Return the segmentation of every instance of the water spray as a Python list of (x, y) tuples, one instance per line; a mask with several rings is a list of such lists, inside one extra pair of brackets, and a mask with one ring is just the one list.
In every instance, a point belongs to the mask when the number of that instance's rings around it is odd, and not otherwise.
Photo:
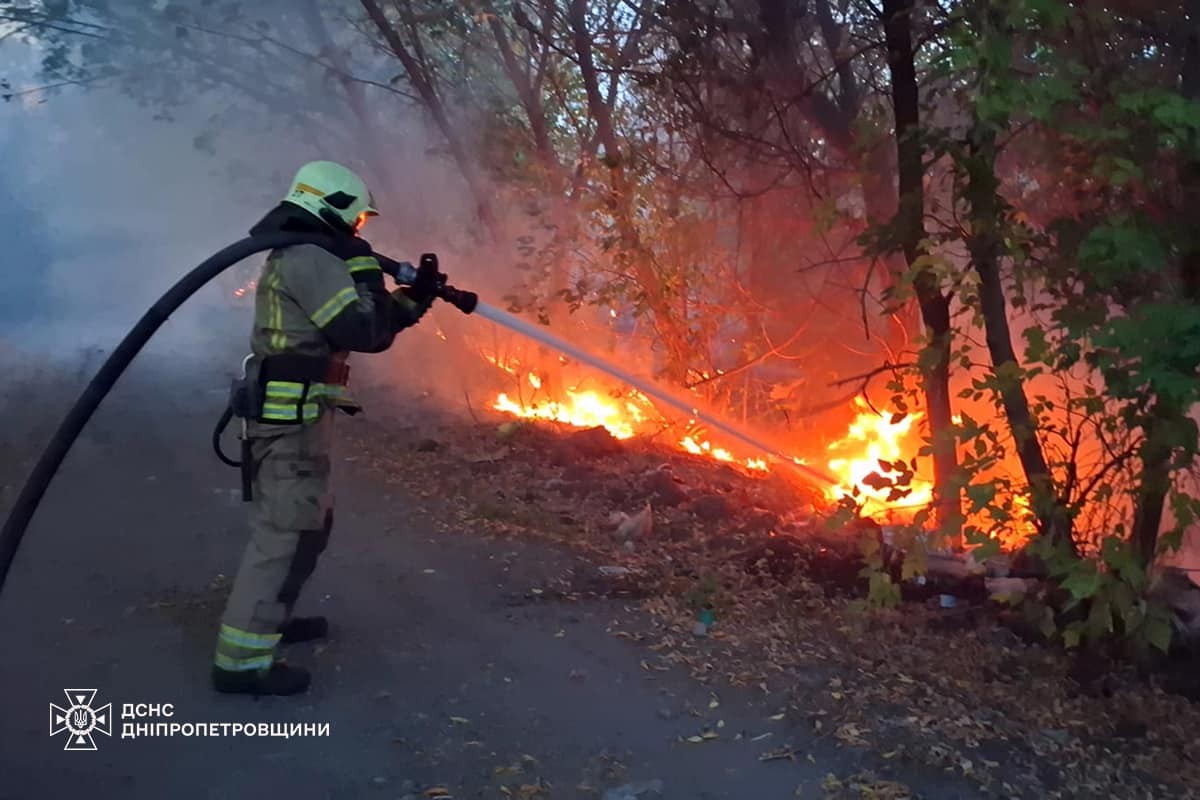
[(578, 348), (541, 327), (485, 303), (477, 302), (474, 312), (501, 326), (535, 340), (617, 379), (693, 418), (701, 421), (752, 448), (769, 456), (819, 482), (832, 487), (841, 485), (838, 480), (781, 452), (750, 434), (716, 417), (701, 411), (658, 385), (636, 376), (603, 359)]

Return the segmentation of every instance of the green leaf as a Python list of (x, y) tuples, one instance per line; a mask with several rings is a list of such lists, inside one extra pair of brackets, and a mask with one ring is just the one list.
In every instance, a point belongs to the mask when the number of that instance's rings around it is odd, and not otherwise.
[(1061, 585), (1064, 590), (1070, 593), (1075, 600), (1083, 600), (1095, 596), (1100, 588), (1103, 578), (1090, 563), (1086, 562), (1091, 571), (1080, 570), (1066, 578)]
[(1163, 653), (1169, 652), (1171, 642), (1173, 634), (1173, 628), (1169, 619), (1164, 616), (1152, 614), (1146, 618), (1142, 627), (1142, 635), (1148, 643)]
[(1156, 548), (1156, 554), (1161, 555), (1178, 551), (1182, 545), (1184, 531), (1180, 526), (1170, 531), (1160, 534)]
[(1032, 326), (1024, 330), (1023, 334), (1027, 343), (1025, 355), (1026, 361), (1032, 363), (1044, 363), (1049, 364), (1050, 346), (1047, 340), (1045, 331), (1040, 326)]
[(973, 485), (966, 487), (966, 495), (972, 504), (971, 513), (978, 512), (986, 508), (996, 497), (997, 489), (994, 483), (986, 483)]
[(1136, 597), (1133, 589), (1129, 584), (1122, 581), (1114, 581), (1109, 583), (1108, 589), (1111, 606), (1116, 615), (1128, 625), (1133, 618), (1140, 616), (1139, 610), (1136, 604)]
[(1039, 629), (1043, 636), (1048, 640), (1052, 639), (1056, 630), (1056, 623), (1053, 610), (1046, 606), (1041, 606), (1041, 617), (1039, 625)]
[(1069, 650), (1077, 647), (1080, 643), (1084, 629), (1083, 622), (1076, 621), (1069, 624), (1064, 630), (1062, 634), (1064, 644)]
[(977, 563), (985, 561), (1001, 553), (1002, 547), (1001, 542), (993, 537), (984, 535), (981, 541), (977, 542), (972, 554)]
[(901, 574), (902, 580), (910, 580), (927, 572), (928, 566), (928, 555), (925, 548), (918, 543), (906, 553), (902, 567)]
[(1090, 640), (1097, 641), (1113, 632), (1113, 619), (1111, 605), (1105, 596), (1099, 595), (1094, 600), (1090, 609), (1085, 625), (1086, 634)]

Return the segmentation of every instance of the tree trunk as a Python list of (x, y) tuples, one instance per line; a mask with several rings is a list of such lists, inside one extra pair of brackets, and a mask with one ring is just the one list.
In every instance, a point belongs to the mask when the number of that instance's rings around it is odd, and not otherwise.
[[(655, 328), (667, 352), (666, 375), (673, 383), (686, 384), (689, 347), (686, 318), (678, 320), (651, 264), (651, 255), (644, 245), (632, 217), (632, 186), (626, 171), (609, 104), (600, 89), (598, 73), (594, 60), (592, 35), (587, 26), (588, 0), (570, 0), (568, 19), (589, 109), (596, 124), (596, 136), (604, 152), (603, 160), (610, 172), (609, 210), (616, 223), (621, 243), (621, 257), (641, 286), (647, 306), (654, 315)], [(610, 80), (617, 81), (615, 74)]]
[(936, 521), (943, 534), (956, 546), (961, 546), (962, 501), (955, 483), (958, 466), (949, 386), (950, 354), (952, 335), (948, 295), (941, 291), (931, 270), (918, 265), (925, 237), (923, 181), (924, 177), (923, 148), (920, 138), (919, 100), (911, 22), (914, 0), (883, 0), (885, 34), (891, 78), (891, 90), (895, 119), (899, 196), (896, 221), (901, 247), (909, 269), (916, 271), (914, 284), (923, 322), (929, 337), (929, 352), (922, 360), (924, 390), (932, 440)]
[(446, 141), (454, 161), (469, 187), (476, 205), (477, 214), (493, 238), (497, 237), (498, 230), (489, 191), (477, 165), (468, 153), (465, 145), (449, 117), (444, 102), (422, 64), (410, 53), (403, 40), (389, 21), (376, 0), (360, 0), (362, 6), (388, 47), (401, 63), (411, 84)]
[(1135, 549), (1143, 564), (1148, 565), (1153, 562), (1162, 521), (1166, 498), (1170, 489), (1173, 421), (1179, 417), (1167, 409), (1160, 398), (1143, 427), (1145, 438), (1141, 451), (1142, 473), (1136, 501), (1131, 538)]
[[(569, 177), (551, 138), (551, 131), (539, 85), (541, 74), (532, 69), (527, 58), (524, 64), (519, 60), (504, 24), (490, 0), (485, 0), (483, 6), (505, 73), (513, 87), (526, 118), (536, 159), (542, 173), (537, 181), (539, 188), (548, 196), (549, 204), (546, 215), (551, 229), (552, 240), (566, 241), (578, 210), (567, 197), (566, 191)], [(554, 299), (569, 288), (569, 270), (565, 258), (556, 257), (550, 267), (547, 315), (553, 328), (564, 320), (569, 310), (564, 304)]]
[[(982, 119), (977, 116), (968, 137), (964, 167), (966, 174), (965, 198), (969, 207), (967, 245), (972, 265), (980, 279), (979, 295), (986, 334), (986, 341), (1002, 402), (1023, 471), (1031, 491), (1034, 511), (1039, 523), (1039, 532), (1056, 544), (1066, 544), (1074, 551), (1071, 518), (1056, 489), (1037, 435), (1037, 422), (1030, 410), (1012, 343), (1001, 271), (1003, 252), (1002, 229), (1004, 213), (996, 170), (996, 121)], [(981, 25), (993, 25), (986, 17), (992, 12), (984, 11)]]

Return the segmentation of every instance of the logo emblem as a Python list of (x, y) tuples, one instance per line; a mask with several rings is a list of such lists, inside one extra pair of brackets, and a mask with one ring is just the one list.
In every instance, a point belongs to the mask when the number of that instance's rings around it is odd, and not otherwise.
[(95, 730), (111, 737), (111, 703), (98, 708), (92, 707), (98, 690), (92, 689), (66, 689), (64, 693), (68, 701), (66, 709), (50, 702), (50, 737), (65, 732), (69, 733), (64, 750), (98, 750), (92, 735)]

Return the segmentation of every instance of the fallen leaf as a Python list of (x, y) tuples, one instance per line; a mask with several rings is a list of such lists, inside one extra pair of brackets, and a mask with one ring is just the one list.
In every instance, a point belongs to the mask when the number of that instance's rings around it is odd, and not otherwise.
[(785, 745), (765, 752), (759, 756), (759, 762), (765, 762), (779, 760), (793, 760), (796, 754), (792, 747)]
[(857, 725), (851, 723), (846, 723), (837, 728), (833, 736), (847, 745), (856, 746), (863, 746), (867, 745), (867, 741), (861, 737), (863, 732)]
[(648, 502), (645, 507), (635, 515), (625, 517), (619, 524), (614, 537), (621, 540), (633, 540), (650, 537), (653, 527), (653, 518), (651, 506)]

